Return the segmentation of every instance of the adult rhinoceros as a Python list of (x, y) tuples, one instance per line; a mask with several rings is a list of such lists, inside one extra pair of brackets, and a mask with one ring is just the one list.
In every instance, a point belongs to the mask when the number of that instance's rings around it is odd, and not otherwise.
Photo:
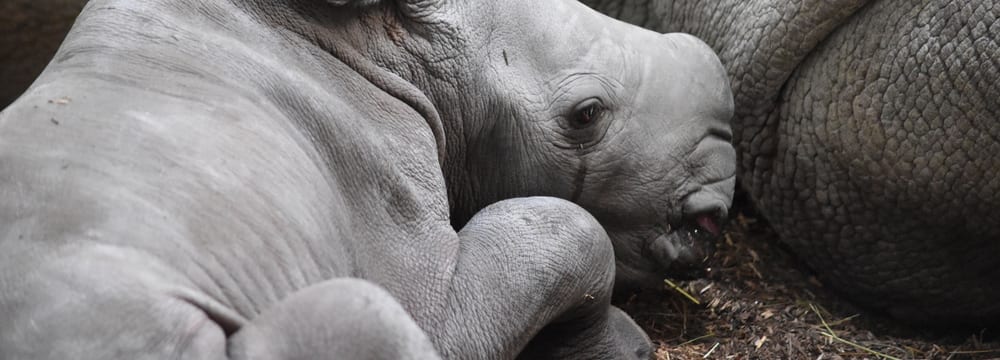
[(587, 0), (593, 6), (614, 16), (660, 31), (687, 31), (704, 39), (718, 51), (732, 81), (736, 106), (734, 129), (741, 183), (784, 240), (831, 285), (864, 305), (882, 309), (908, 321), (995, 323), (1000, 317), (1000, 221), (995, 214), (1000, 204), (1000, 146), (998, 48), (1000, 8), (991, 0), (956, 1), (766, 0), (745, 1)]
[[(608, 18), (576, 2), (565, 0), (472, 1), (172, 0), (91, 0), (48, 68), (27, 92), (0, 115), (0, 353), (3, 358), (312, 358), (336, 356), (330, 345), (354, 355), (385, 341), (387, 357), (412, 351), (428, 356), (426, 339), (447, 358), (632, 358), (649, 356), (649, 340), (625, 314), (609, 305), (617, 258), (620, 282), (642, 283), (701, 260), (691, 238), (696, 226), (713, 233), (731, 200), (735, 162), (728, 126), (733, 103), (723, 67), (708, 46), (688, 35), (655, 33)], [(377, 321), (365, 325), (366, 314), (380, 314)]]

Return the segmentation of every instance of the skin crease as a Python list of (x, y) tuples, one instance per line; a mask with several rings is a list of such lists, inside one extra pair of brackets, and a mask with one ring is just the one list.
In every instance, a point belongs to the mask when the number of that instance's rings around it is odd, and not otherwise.
[[(324, 345), (387, 343), (385, 359), (431, 345), (444, 358), (532, 358), (649, 358), (652, 345), (640, 328), (610, 302), (613, 284), (653, 280), (679, 262), (701, 260), (682, 247), (682, 223), (724, 215), (733, 191), (734, 154), (728, 128), (733, 102), (722, 66), (707, 45), (688, 35), (655, 33), (612, 20), (573, 1), (449, 2), (433, 1), (334, 3), (310, 0), (206, 1), (149, 1), (103, 0), (90, 2), (45, 73), (0, 118), (0, 325), (2, 358), (227, 358), (331, 356)], [(366, 311), (388, 315), (372, 326), (399, 330), (379, 339), (380, 330), (348, 332), (321, 309), (359, 301), (351, 295), (373, 299)]]
[[(343, 278), (299, 291), (259, 316), (253, 323), (240, 330), (240, 335), (229, 339), (230, 357), (248, 359), (296, 359), (317, 358), (311, 349), (322, 349), (324, 356), (331, 359), (438, 359), (432, 344), (399, 304), (385, 290), (362, 280)], [(277, 339), (281, 338), (295, 339), (295, 346), (274, 346), (274, 342), (265, 342), (260, 339)], [(315, 316), (321, 316), (325, 325), (321, 327), (302, 326), (316, 321)], [(317, 332), (327, 332), (318, 336)]]
[(1000, 289), (995, 284), (1000, 272), (995, 254), (1000, 253), (1000, 224), (994, 214), (1000, 202), (1000, 183), (994, 174), (1000, 167), (997, 116), (998, 71), (995, 62), (998, 12), (994, 1), (782, 1), (776, 0), (707, 2), (590, 0), (585, 2), (606, 13), (657, 31), (686, 31), (704, 39), (719, 53), (732, 81), (736, 106), (734, 129), (742, 185), (785, 242), (821, 275), (823, 281), (862, 305), (886, 311), (901, 320), (926, 324), (982, 325), (1000, 321)]

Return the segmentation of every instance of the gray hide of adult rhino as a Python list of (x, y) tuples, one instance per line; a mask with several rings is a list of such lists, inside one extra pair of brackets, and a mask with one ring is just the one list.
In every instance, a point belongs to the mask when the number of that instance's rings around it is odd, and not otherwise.
[(687, 31), (705, 40), (719, 53), (732, 81), (736, 108), (734, 130), (741, 183), (786, 244), (822, 276), (823, 281), (863, 305), (884, 310), (905, 321), (948, 324), (995, 324), (1000, 318), (1000, 219), (994, 214), (1000, 206), (1000, 146), (998, 48), (1000, 9), (995, 1), (817, 0), (692, 1), (684, 0), (586, 0), (591, 5), (611, 15), (657, 31)]
[(728, 125), (733, 103), (723, 67), (707, 45), (689, 35), (656, 33), (616, 21), (569, 0), (468, 1), (172, 0), (94, 0), (88, 4), (52, 62), (26, 93), (0, 116), (0, 359), (268, 358), (434, 358), (437, 353), (446, 358), (644, 358), (650, 355), (650, 340), (623, 312), (609, 305), (613, 284), (656, 284), (665, 273), (697, 267), (731, 200), (735, 162)]

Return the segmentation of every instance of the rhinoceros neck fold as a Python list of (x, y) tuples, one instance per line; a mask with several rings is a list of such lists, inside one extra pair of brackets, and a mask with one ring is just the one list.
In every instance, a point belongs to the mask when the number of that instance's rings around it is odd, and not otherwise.
[[(256, 0), (236, 5), (243, 7), (263, 23), (281, 33), (294, 34), (300, 41), (321, 49), (325, 53), (318, 56), (330, 55), (349, 67), (381, 90), (405, 103), (423, 117), (434, 136), (438, 154), (439, 163), (444, 164), (447, 152), (446, 135), (441, 115), (431, 100), (420, 87), (392, 62), (378, 61), (388, 57), (397, 58), (408, 56), (400, 46), (405, 31), (398, 18), (399, 14), (381, 5), (363, 8), (342, 8), (320, 3), (290, 4), (279, 1)], [(414, 61), (408, 61), (410, 67)]]
[(411, 107), (422, 116), (433, 133), (437, 149), (439, 163), (443, 166), (447, 153), (447, 142), (444, 128), (440, 114), (427, 96), (419, 89), (411, 83), (405, 80), (396, 74), (378, 66), (350, 47), (336, 48), (329, 49), (331, 53), (373, 84), (394, 97), (402, 101)]
[(334, 12), (309, 12), (301, 15), (311, 20), (300, 22), (285, 22), (293, 24), (292, 30), (352, 69), (378, 88), (401, 101), (421, 115), (434, 136), (439, 164), (445, 178), (449, 202), (454, 209), (457, 204), (475, 203), (470, 198), (474, 192), (465, 171), (470, 134), (480, 131), (481, 120), (475, 115), (482, 110), (464, 100), (480, 93), (476, 81), (460, 81), (467, 78), (478, 78), (477, 67), (481, 64), (468, 55), (469, 41), (458, 29), (464, 25), (450, 19), (434, 18), (429, 14), (421, 14), (419, 18), (411, 18), (391, 4), (361, 8), (339, 9)]

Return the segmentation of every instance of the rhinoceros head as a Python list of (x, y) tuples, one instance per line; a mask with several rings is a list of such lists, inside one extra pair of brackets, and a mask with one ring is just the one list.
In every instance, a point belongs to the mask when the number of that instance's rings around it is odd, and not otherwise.
[(735, 183), (735, 152), (730, 144), (733, 103), (727, 76), (714, 52), (700, 40), (686, 34), (660, 34), (614, 20), (571, 0), (465, 0), (409, 0), (381, 5), (388, 8), (369, 18), (382, 18), (383, 30), (401, 55), (384, 55), (378, 60), (421, 90), (433, 105), (443, 129), (442, 164), (455, 226), (460, 226), (479, 209), (502, 199), (529, 196), (553, 196), (571, 200), (589, 211), (606, 227), (616, 250), (618, 284), (642, 285), (662, 281), (663, 276), (697, 267), (706, 256), (707, 249), (729, 207)]

